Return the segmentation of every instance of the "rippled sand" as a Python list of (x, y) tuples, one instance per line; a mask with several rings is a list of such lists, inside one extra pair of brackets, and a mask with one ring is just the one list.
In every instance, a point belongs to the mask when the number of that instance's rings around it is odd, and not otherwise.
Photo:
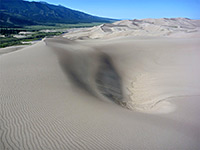
[(106, 39), (68, 40), (67, 38), (59, 37), (44, 40), (34, 45), (9, 53), (0, 56), (0, 150), (6, 149), (35, 150), (43, 150), (90, 149), (108, 149), (112, 150), (153, 149), (172, 150), (177, 149), (186, 150), (190, 149), (195, 150), (199, 150), (200, 128), (199, 111), (200, 103), (200, 81), (199, 83), (200, 70), (198, 66), (200, 63), (200, 39), (197, 37), (185, 37), (181, 38), (163, 37), (151, 37), (117, 36), (119, 37)]

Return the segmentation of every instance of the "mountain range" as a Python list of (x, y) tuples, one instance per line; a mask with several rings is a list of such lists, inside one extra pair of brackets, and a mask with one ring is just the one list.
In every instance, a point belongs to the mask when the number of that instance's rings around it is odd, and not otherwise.
[(0, 23), (1, 27), (16, 27), (30, 25), (52, 25), (58, 23), (68, 24), (85, 23), (98, 22), (102, 22), (107, 23), (115, 21), (115, 19), (104, 18), (91, 15), (78, 11), (70, 9), (60, 5), (55, 5), (49, 4), (45, 2), (30, 2), (22, 0), (0, 0)]

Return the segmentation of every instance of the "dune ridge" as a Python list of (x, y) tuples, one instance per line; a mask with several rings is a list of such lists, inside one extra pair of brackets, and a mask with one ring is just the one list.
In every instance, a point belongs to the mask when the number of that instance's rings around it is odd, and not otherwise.
[(191, 37), (196, 38), (194, 37), (199, 37), (200, 29), (200, 20), (193, 20), (186, 18), (163, 18), (159, 19), (143, 19), (125, 20), (119, 21), (112, 24), (102, 24), (102, 25), (91, 28), (75, 29), (68, 30), (68, 33), (63, 36), (69, 39), (100, 39), (102, 38), (107, 39), (119, 37), (125, 37), (129, 36), (140, 37), (165, 37), (182, 38)]
[[(105, 25), (87, 29), (72, 29), (62, 37), (47, 38), (35, 44), (10, 53), (6, 53), (6, 48), (0, 58), (0, 150), (10, 149), (17, 150), (47, 150), (45, 149), (53, 150), (57, 149), (62, 150), (70, 149), (79, 150), (109, 149), (112, 150), (153, 149), (172, 150), (177, 149), (186, 150), (190, 149), (199, 150), (200, 129), (199, 112), (200, 85), (199, 81), (200, 71), (198, 64), (200, 64), (200, 39), (197, 35), (198, 32), (185, 32), (185, 30), (198, 30), (197, 21), (183, 18), (176, 19), (153, 19), (117, 22), (113, 24)], [(172, 34), (165, 36), (161, 30), (156, 30), (156, 34), (150, 33), (146, 34), (146, 29), (140, 29), (141, 36), (135, 36), (136, 30), (127, 26), (137, 26), (132, 23), (137, 23), (139, 27), (151, 28), (157, 24), (167, 28), (172, 25), (185, 25), (179, 29), (174, 29)], [(13, 51), (9, 47), (8, 51)]]

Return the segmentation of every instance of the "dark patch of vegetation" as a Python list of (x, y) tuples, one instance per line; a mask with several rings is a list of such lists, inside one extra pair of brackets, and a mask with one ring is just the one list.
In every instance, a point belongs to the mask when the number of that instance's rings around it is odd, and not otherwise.
[[(40, 25), (36, 25), (20, 27), (12, 27), (14, 28), (2, 27), (0, 29), (0, 35), (4, 35), (6, 37), (1, 37), (0, 40), (0, 48), (9, 46), (18, 45), (22, 45), (22, 42), (32, 41), (41, 39), (45, 37), (55, 36), (59, 35), (63, 33), (62, 29), (75, 28), (87, 27), (91, 27), (102, 24), (100, 23), (95, 22), (93, 23), (88, 23), (70, 24), (56, 24)], [(12, 36), (15, 35), (16, 35), (23, 31), (24, 32), (33, 32), (30, 37), (22, 38), (16, 38)], [(56, 30), (53, 32), (39, 32), (42, 30)]]
[(11, 46), (16, 45), (22, 45), (21, 41), (19, 41), (21, 40), (13, 37), (0, 37), (0, 48)]
[(101, 24), (103, 23), (94, 22), (92, 23), (87, 23), (71, 24), (56, 24), (40, 25), (35, 25), (20, 27), (8, 28), (10, 27), (1, 27), (0, 30), (0, 34), (3, 35), (7, 36), (13, 34), (17, 34), (22, 31), (27, 32), (36, 32), (42, 30), (52, 30), (63, 29), (74, 28), (78, 28), (91, 27), (96, 26)]
[(28, 31), (23, 29), (17, 28), (0, 28), (0, 34), (3, 35), (8, 36), (13, 34), (17, 34), (22, 31)]
[(48, 32), (50, 33), (42, 32), (39, 32), (35, 33), (28, 37), (22, 38), (17, 38), (10, 35), (5, 37), (0, 37), (0, 48), (11, 46), (18, 45), (23, 45), (22, 41), (23, 42), (26, 42), (40, 40), (45, 37), (57, 36), (58, 35), (62, 34), (62, 32)]
[(30, 31), (31, 30), (37, 31), (35, 30), (44, 30), (48, 29), (51, 30), (56, 29), (54, 30), (58, 29), (62, 29), (73, 28), (78, 28), (91, 27), (96, 26), (102, 24), (102, 23), (97, 22), (94, 22), (90, 23), (86, 23), (70, 24), (54, 24), (42, 25), (38, 25), (26, 26), (23, 28)]

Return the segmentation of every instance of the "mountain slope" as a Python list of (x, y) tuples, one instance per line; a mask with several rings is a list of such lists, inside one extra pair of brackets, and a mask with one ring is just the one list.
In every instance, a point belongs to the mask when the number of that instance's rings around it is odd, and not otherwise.
[(20, 26), (33, 24), (38, 24), (59, 23), (80, 23), (101, 22), (110, 22), (114, 21), (113, 19), (103, 18), (94, 16), (81, 12), (70, 9), (59, 5), (60, 6), (52, 5), (47, 3), (41, 2), (31, 2), (20, 0), (0, 0), (1, 5), (0, 6), (0, 20), (1, 26), (16, 26), (16, 25)]

